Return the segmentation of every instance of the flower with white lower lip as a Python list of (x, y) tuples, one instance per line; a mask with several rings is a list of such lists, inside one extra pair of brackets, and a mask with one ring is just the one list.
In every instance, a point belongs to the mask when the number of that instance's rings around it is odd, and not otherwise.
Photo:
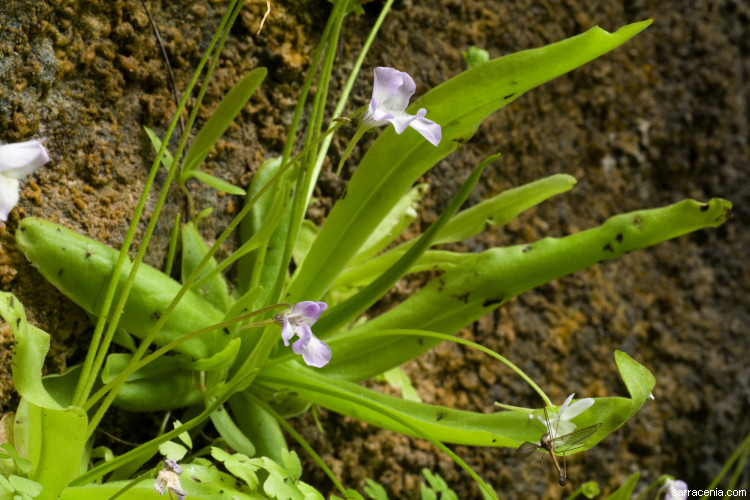
[(408, 74), (389, 67), (377, 67), (374, 71), (374, 81), (372, 97), (365, 113), (361, 120), (361, 126), (365, 128), (377, 127), (389, 123), (393, 124), (397, 133), (401, 135), (407, 127), (411, 127), (419, 133), (435, 147), (441, 142), (441, 129), (440, 125), (426, 118), (426, 109), (422, 108), (414, 115), (410, 115), (405, 112), (411, 97), (416, 89), (415, 82)]
[(331, 359), (331, 350), (329, 346), (314, 335), (310, 327), (317, 321), (322, 312), (326, 310), (328, 306), (325, 302), (302, 301), (294, 305), (292, 309), (286, 313), (275, 316), (276, 322), (282, 326), (281, 337), (287, 347), (294, 334), (299, 337), (297, 341), (293, 343), (292, 348), (295, 353), (303, 356), (304, 362), (308, 365), (320, 368), (326, 365)]
[(6, 221), (10, 212), (18, 202), (20, 180), (34, 172), (49, 161), (49, 156), (43, 145), (43, 140), (30, 140), (25, 142), (0, 145), (0, 221)]

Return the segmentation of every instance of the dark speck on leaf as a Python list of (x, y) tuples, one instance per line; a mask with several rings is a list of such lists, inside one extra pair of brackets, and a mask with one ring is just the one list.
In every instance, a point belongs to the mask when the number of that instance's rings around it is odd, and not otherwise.
[(488, 299), (481, 305), (484, 307), (488, 307), (502, 302), (504, 298), (503, 296), (500, 297), (492, 299)]
[(466, 292), (465, 294), (458, 295), (454, 295), (457, 299), (465, 303), (468, 303), (470, 292)]
[(91, 251), (87, 249), (86, 254), (86, 258), (89, 258), (92, 254), (92, 252)]
[(511, 94), (504, 96), (504, 100), (507, 100), (511, 98), (515, 95), (515, 93), (511, 93)]
[(437, 421), (441, 421), (444, 417), (444, 412), (440, 411), (438, 411), (437, 414)]
[(22, 230), (20, 231), (25, 231), (26, 229), (26, 227), (24, 226), (20, 228)]
[(16, 327), (18, 328), (20, 327), (21, 319), (22, 318), (17, 318), (16, 323)]
[(633, 224), (639, 229), (642, 229), (642, 222), (640, 218), (636, 216), (633, 220)]
[(157, 320), (160, 319), (161, 315), (162, 314), (158, 311), (156, 311), (151, 315), (151, 319), (153, 320)]
[(15, 297), (11, 296), (9, 302), (11, 308), (14, 308), (14, 298)]
[(418, 338), (417, 341), (419, 345), (424, 345), (424, 340), (422, 338)]
[(530, 251), (532, 250), (532, 246), (530, 245), (528, 245), (524, 247), (522, 251), (525, 253)]
[(611, 243), (607, 243), (602, 249), (603, 251), (614, 252), (614, 248), (612, 247)]
[(59, 227), (57, 228), (56, 229), (57, 232), (61, 232), (61, 230)]
[(618, 243), (622, 243), (624, 238), (622, 234), (620, 233), (618, 234), (617, 234), (615, 238)]
[(704, 212), (708, 210), (709, 208), (709, 204), (703, 204), (700, 208), (701, 211)]
[(57, 276), (61, 276), (62, 275), (64, 270), (62, 269), (60, 269), (57, 274), (59, 275)]
[(223, 327), (223, 330), (226, 335), (230, 335), (230, 331), (225, 327), (224, 329)]
[(202, 481), (198, 478), (194, 476), (191, 476), (191, 478), (194, 482), (198, 483), (202, 483)]

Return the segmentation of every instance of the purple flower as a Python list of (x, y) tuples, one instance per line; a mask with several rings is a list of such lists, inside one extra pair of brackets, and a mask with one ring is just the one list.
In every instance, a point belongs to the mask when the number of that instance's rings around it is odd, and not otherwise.
[(677, 480), (667, 479), (662, 487), (662, 490), (666, 490), (664, 500), (682, 499), (687, 497), (687, 493), (688, 487), (686, 483), (681, 480)]
[(405, 113), (409, 100), (416, 90), (415, 82), (408, 74), (389, 67), (377, 67), (374, 71), (374, 82), (372, 98), (367, 109), (361, 121), (361, 126), (370, 128), (392, 123), (397, 133), (401, 134), (409, 126), (413, 128), (432, 144), (436, 146), (441, 142), (441, 128), (439, 124), (425, 118), (426, 112), (425, 108), (420, 109), (415, 116)]
[(49, 156), (43, 145), (43, 140), (31, 140), (19, 143), (0, 145), (0, 221), (6, 221), (9, 214), (19, 200), (19, 181), (32, 173), (49, 161)]
[(281, 336), (286, 346), (295, 334), (300, 338), (292, 345), (294, 353), (303, 356), (304, 362), (308, 365), (320, 368), (326, 365), (331, 359), (331, 350), (329, 346), (317, 338), (312, 332), (310, 327), (317, 321), (322, 312), (326, 310), (328, 306), (325, 302), (302, 301), (298, 303), (286, 314), (278, 315), (274, 318), (282, 327)]

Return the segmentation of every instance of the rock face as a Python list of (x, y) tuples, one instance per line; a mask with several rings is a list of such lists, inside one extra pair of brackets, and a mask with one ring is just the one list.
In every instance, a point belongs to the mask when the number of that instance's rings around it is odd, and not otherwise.
[[(653, 401), (596, 449), (568, 460), (568, 475), (574, 486), (593, 479), (609, 492), (636, 468), (647, 485), (664, 472), (685, 479), (691, 487), (707, 486), (748, 430), (750, 372), (744, 360), (750, 344), (746, 326), (750, 321), (749, 233), (739, 226), (749, 216), (748, 73), (750, 10), (743, 2), (725, 0), (684, 10), (681, 2), (545, 2), (485, 0), (397, 1), (372, 47), (348, 108), (350, 112), (370, 100), (372, 67), (384, 65), (409, 72), (417, 83), (417, 96), (466, 68), (460, 53), (475, 44), (495, 57), (561, 40), (597, 25), (609, 30), (651, 17), (655, 24), (621, 48), (522, 97), (486, 121), (474, 138), (425, 176), (432, 188), (419, 216), (423, 225), (435, 219), (468, 171), (490, 153), (503, 153), (472, 197), (471, 202), (552, 173), (569, 173), (580, 181), (574, 190), (520, 216), (515, 222), (463, 243), (469, 251), (573, 233), (629, 210), (669, 204), (683, 198), (723, 197), (735, 203), (735, 221), (603, 264), (526, 293), (461, 334), (514, 360), (559, 403), (574, 390), (580, 396), (626, 395), (613, 363), (614, 348), (638, 357), (658, 378)], [(80, 360), (90, 332), (86, 316), (45, 282), (16, 250), (13, 235), (20, 218), (32, 215), (61, 223), (114, 246), (121, 242), (154, 153), (141, 127), (163, 132), (175, 107), (169, 75), (143, 5), (135, 0), (68, 2), (14, 0), (0, 10), (0, 140), (10, 142), (45, 136), (52, 161), (27, 182), (0, 238), (0, 283), (24, 303), (30, 320), (54, 335), (48, 370), (55, 371)], [(280, 153), (301, 83), (329, 7), (324, 0), (275, 2), (260, 35), (256, 35), (266, 2), (249, 3), (233, 29), (198, 121), (203, 123), (224, 93), (246, 72), (260, 65), (269, 67), (269, 76), (208, 159), (206, 170), (244, 188), (263, 159)], [(479, 498), (476, 486), (459, 468), (422, 441), (400, 437), (324, 411), (319, 415), (326, 434), (321, 436), (309, 414), (293, 422), (348, 486), (361, 488), (365, 476), (383, 483), (394, 498), (417, 498), (422, 467), (439, 472), (462, 498)], [(494, 401), (523, 406), (540, 406), (527, 386), (492, 359), (447, 343), (405, 367), (425, 402), (490, 412)], [(222, 14), (220, 3), (200, 0), (190, 3), (150, 2), (150, 12), (160, 31), (180, 94)], [(511, 450), (457, 448), (457, 452), (507, 499), (560, 495), (549, 463), (517, 462)], [(369, 1), (362, 16), (350, 16), (345, 23), (332, 92), (340, 88), (382, 4)], [(213, 240), (242, 200), (189, 183), (196, 207), (215, 207), (210, 222), (201, 225), (206, 240)], [(149, 250), (148, 263), (160, 267), (175, 214), (185, 211), (185, 196), (175, 189)], [(319, 223), (342, 190), (342, 181), (325, 171), (311, 216)], [(3, 407), (14, 406), (8, 348), (0, 377)], [(310, 462), (304, 479), (325, 489), (331, 485)], [(389, 300), (398, 301), (422, 282), (419, 276), (395, 289)], [(333, 157), (346, 147), (346, 134), (336, 137)], [(366, 137), (347, 164), (349, 169), (367, 145)]]

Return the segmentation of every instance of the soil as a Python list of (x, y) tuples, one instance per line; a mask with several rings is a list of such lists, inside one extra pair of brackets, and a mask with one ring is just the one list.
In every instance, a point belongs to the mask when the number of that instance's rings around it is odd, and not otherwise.
[[(664, 473), (685, 479), (691, 487), (706, 487), (750, 429), (750, 370), (748, 366), (750, 309), (750, 232), (742, 229), (750, 215), (748, 101), (750, 97), (750, 7), (740, 0), (662, 1), (397, 0), (370, 52), (353, 93), (350, 112), (369, 100), (373, 67), (392, 66), (412, 74), (420, 94), (465, 69), (461, 52), (475, 44), (495, 57), (561, 40), (597, 25), (608, 30), (652, 17), (654, 24), (624, 46), (525, 95), (485, 121), (474, 138), (424, 176), (431, 189), (417, 222), (422, 229), (434, 220), (470, 169), (486, 156), (500, 151), (504, 156), (487, 170), (470, 202), (553, 173), (569, 173), (579, 180), (575, 188), (458, 247), (468, 252), (568, 234), (601, 224), (609, 216), (632, 210), (665, 205), (689, 197), (703, 201), (718, 196), (734, 202), (734, 218), (719, 228), (702, 231), (599, 265), (526, 293), (459, 333), (516, 361), (559, 404), (571, 391), (584, 398), (627, 394), (614, 365), (615, 348), (639, 358), (656, 376), (655, 400), (591, 451), (568, 460), (568, 473), (574, 485), (594, 479), (606, 493), (640, 470), (642, 488)], [(142, 5), (139, 1), (9, 0), (0, 11), (0, 139), (9, 142), (44, 136), (53, 161), (22, 184), (21, 200), (0, 235), (0, 284), (21, 299), (30, 321), (53, 335), (47, 372), (59, 372), (82, 357), (92, 330), (87, 316), (40, 277), (16, 248), (13, 236), (19, 220), (30, 215), (58, 222), (116, 247), (121, 243), (154, 153), (141, 127), (147, 126), (162, 134), (175, 108), (162, 56)], [(208, 159), (205, 170), (245, 188), (262, 160), (280, 154), (304, 73), (329, 11), (329, 2), (272, 2), (272, 11), (260, 35), (256, 35), (266, 2), (249, 1), (231, 35), (199, 118), (203, 122), (225, 92), (248, 70), (266, 65), (269, 76)], [(445, 456), (426, 444), (320, 409), (321, 434), (309, 413), (292, 422), (348, 486), (361, 489), (367, 476), (383, 484), (393, 498), (418, 498), (421, 468), (438, 472), (462, 498), (481, 498), (475, 483)], [(505, 367), (485, 356), (453, 344), (443, 344), (404, 367), (425, 402), (490, 413), (494, 401), (534, 408), (541, 405), (530, 389)], [(169, 2), (146, 2), (160, 30), (179, 90), (184, 88), (222, 13), (223, 3), (212, 0)], [(518, 461), (512, 449), (454, 448), (504, 498), (561, 498), (550, 462)], [(365, 4), (365, 15), (346, 18), (332, 92), (340, 87), (382, 6), (381, 0)], [(243, 201), (196, 184), (189, 184), (197, 206), (215, 208), (199, 228), (211, 243)], [(149, 248), (147, 262), (161, 267), (174, 214), (185, 211), (185, 197), (175, 189)], [(0, 337), (0, 403), (4, 412), (18, 404), (10, 376), (12, 338), (5, 328)], [(319, 224), (342, 187), (327, 169), (311, 215)], [(328, 492), (333, 486), (308, 459), (303, 479)], [(345, 134), (335, 139), (330, 163), (336, 165), (348, 139)], [(391, 294), (395, 302), (424, 279), (418, 275)], [(737, 487), (750, 488), (747, 472)], [(355, 149), (354, 161), (368, 142)]]

